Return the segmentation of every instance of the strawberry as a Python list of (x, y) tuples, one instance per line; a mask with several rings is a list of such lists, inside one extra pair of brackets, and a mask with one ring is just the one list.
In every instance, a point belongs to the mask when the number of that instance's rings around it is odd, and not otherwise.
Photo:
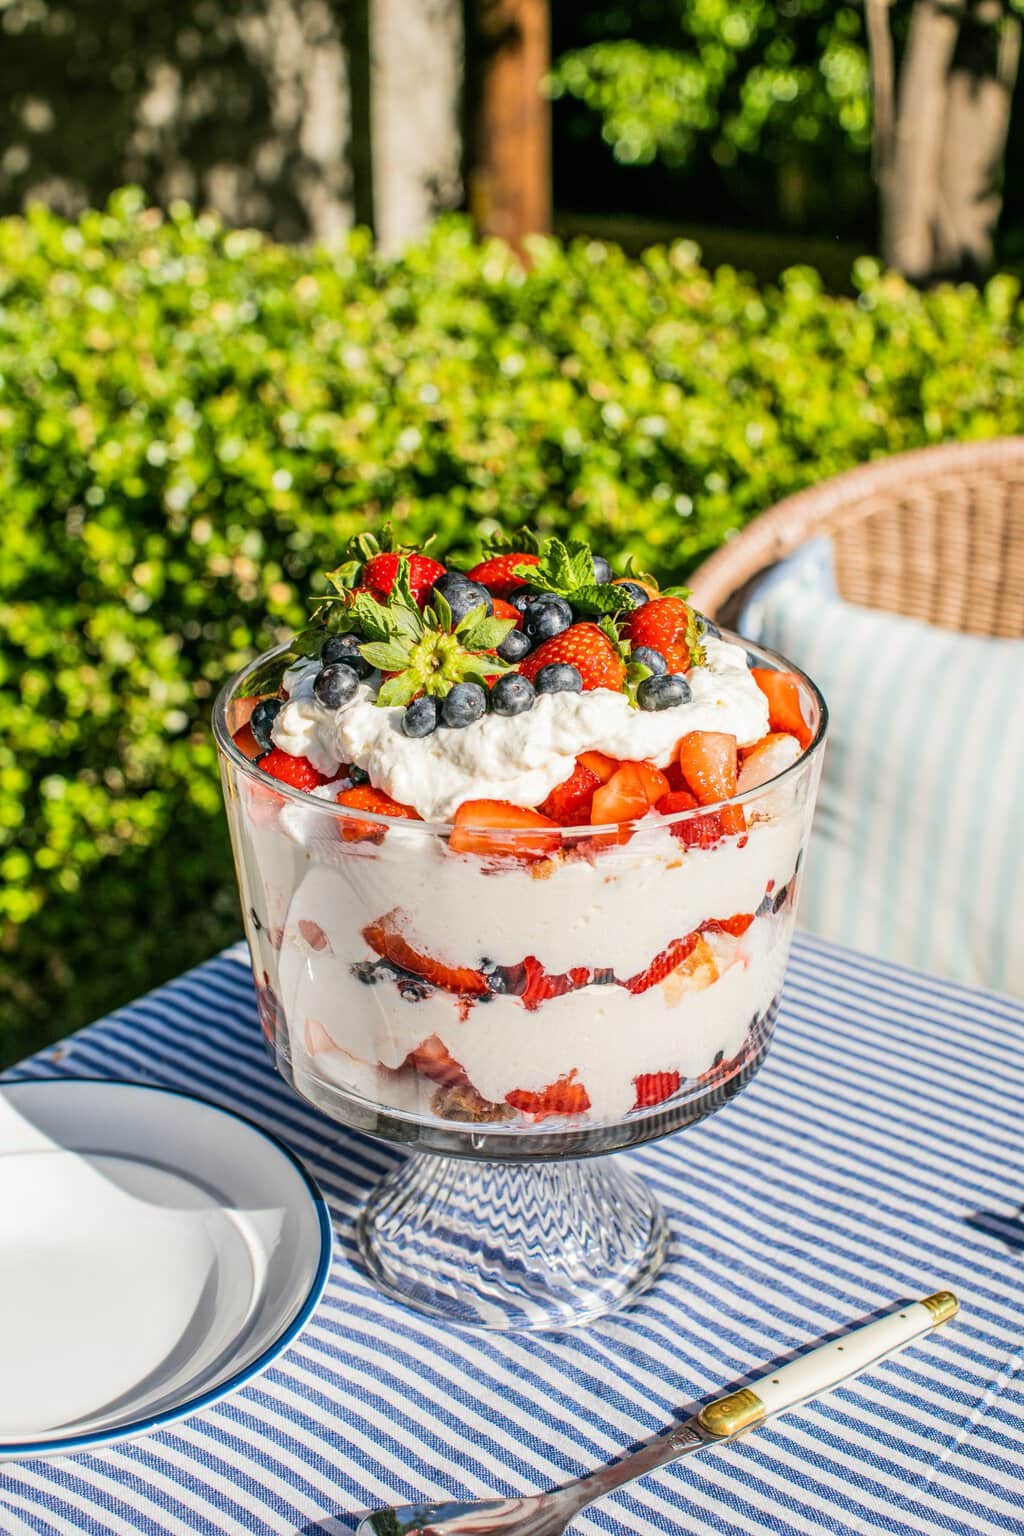
[(603, 780), (578, 758), (573, 772), (564, 782), (555, 787), (538, 809), (540, 813), (563, 826), (576, 826), (589, 822), (594, 794)]
[[(422, 819), (413, 808), (395, 801), (384, 792), (366, 783), (340, 792), (336, 797), (337, 803), (350, 809), (364, 810), (375, 815), (414, 820)], [(382, 842), (386, 834), (387, 828), (377, 823), (345, 818), (339, 820), (341, 837), (345, 842), (360, 841)]]
[(250, 724), (247, 722), (233, 733), (233, 741), (246, 758), (252, 761), (257, 761), (266, 749), (259, 745), (252, 731)]
[(704, 921), (700, 926), (700, 932), (719, 933), (726, 933), (734, 937), (740, 937), (747, 931), (754, 921), (754, 913), (740, 913), (724, 919), (712, 919)]
[(692, 611), (684, 601), (677, 597), (656, 597), (636, 610), (627, 619), (626, 632), (634, 649), (640, 646), (650, 646), (665, 656), (669, 673), (681, 673), (689, 670), (694, 664), (694, 652), (699, 643)]
[(275, 748), (259, 760), (259, 766), (262, 771), (277, 780), (298, 789), (309, 791), (328, 782), (327, 777), (320, 773), (304, 756), (293, 756), (278, 748)]
[(642, 818), (668, 791), (668, 781), (658, 769), (645, 761), (627, 761), (620, 764), (609, 780), (594, 792), (591, 810), (591, 822), (595, 824), (620, 823)]
[(673, 942), (655, 958), (645, 970), (623, 983), (629, 991), (635, 994), (643, 992), (655, 985), (665, 984), (666, 998), (670, 1002), (678, 999), (671, 995), (671, 990), (704, 989), (718, 979), (718, 970), (712, 950), (698, 930)]
[(401, 559), (407, 559), (411, 592), (419, 605), (423, 606), (432, 594), (434, 584), (445, 571), (445, 566), (423, 554), (394, 551), (385, 551), (373, 555), (366, 561), (361, 574), (361, 585), (375, 597), (380, 598), (387, 597), (392, 591)]
[(496, 619), (512, 620), (517, 628), (521, 628), (523, 615), (509, 603), (495, 596), (492, 601), (492, 616)]
[(464, 802), (456, 811), (449, 843), (452, 850), (459, 853), (473, 853), (486, 857), (507, 857), (531, 859), (549, 857), (559, 849), (560, 831), (556, 822), (535, 810), (516, 806), (507, 801), (482, 799)]
[(398, 908), (363, 928), (362, 936), (374, 952), (394, 965), (419, 977), (442, 990), (465, 996), (477, 997), (485, 995), (489, 990), (484, 975), (469, 968), (449, 966), (434, 957), (420, 953), (409, 944), (402, 931)]
[(574, 1070), (540, 1091), (513, 1090), (506, 1095), (506, 1102), (516, 1109), (537, 1118), (554, 1114), (570, 1115), (584, 1112), (590, 1108), (589, 1096), (583, 1084), (576, 1081), (576, 1072)]
[(787, 769), (801, 756), (801, 746), (796, 737), (787, 733), (772, 733), (765, 736), (744, 754), (738, 777), (738, 789), (740, 793), (759, 787)]
[(636, 1098), (633, 1108), (638, 1109), (652, 1107), (671, 1097), (680, 1088), (681, 1078), (677, 1071), (661, 1071), (663, 1072), (640, 1074), (634, 1080)]
[(454, 1060), (437, 1034), (423, 1040), (414, 1050), (410, 1051), (403, 1065), (412, 1067), (424, 1076), (443, 1085), (468, 1084), (468, 1078), (462, 1066)]
[[(737, 821), (737, 814), (742, 818), (742, 809), (738, 807), (728, 807), (722, 812), (712, 812), (696, 817), (690, 817), (674, 822), (669, 829), (672, 835), (686, 846), (705, 848), (713, 846), (727, 833), (722, 818), (727, 817), (730, 827)], [(673, 790), (657, 802), (656, 809), (660, 814), (667, 816), (696, 809), (699, 803), (687, 789)], [(743, 830), (737, 823), (736, 830)]]
[(584, 690), (606, 688), (617, 691), (621, 690), (625, 677), (624, 663), (609, 639), (597, 625), (590, 623), (577, 623), (542, 643), (519, 663), (519, 672), (533, 682), (540, 668), (553, 663), (566, 663), (577, 667), (582, 678)]
[(697, 933), (692, 933), (673, 941), (651, 961), (643, 971), (626, 980), (623, 984), (631, 993), (638, 994), (661, 982), (687, 960), (696, 948), (699, 936)]
[(689, 733), (678, 742), (677, 757), (681, 771), (689, 789), (702, 805), (728, 799), (737, 792), (737, 745), (735, 736), (719, 732), (698, 731)]
[(575, 968), (566, 973), (548, 973), (540, 962), (533, 956), (527, 956), (523, 962), (526, 981), (525, 989), (519, 994), (520, 1000), (529, 1011), (535, 1011), (541, 1003), (553, 997), (564, 995), (588, 984), (591, 978), (591, 972), (585, 967)]
[(514, 567), (524, 565), (536, 566), (540, 563), (538, 554), (512, 552), (494, 556), (479, 563), (467, 573), (469, 579), (487, 587), (494, 597), (505, 599), (528, 584), (523, 578), (514, 574)]
[(769, 703), (769, 720), (773, 732), (787, 733), (795, 736), (802, 749), (806, 750), (812, 739), (812, 733), (804, 716), (801, 702), (799, 678), (794, 673), (765, 668), (752, 668), (751, 673)]
[(597, 751), (591, 751), (581, 754), (577, 759), (577, 763), (585, 767), (599, 779), (601, 783), (606, 783), (620, 765), (621, 761)]

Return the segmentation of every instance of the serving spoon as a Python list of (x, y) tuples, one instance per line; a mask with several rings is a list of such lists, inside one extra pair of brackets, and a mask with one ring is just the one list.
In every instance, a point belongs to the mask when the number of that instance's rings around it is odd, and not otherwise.
[(826, 1342), (738, 1390), (705, 1405), (687, 1421), (650, 1440), (625, 1457), (586, 1476), (540, 1494), (518, 1498), (409, 1504), (383, 1508), (361, 1519), (355, 1536), (561, 1536), (573, 1517), (592, 1501), (657, 1467), (695, 1450), (733, 1440), (781, 1413), (830, 1390), (886, 1358), (956, 1315), (960, 1303), (950, 1291), (940, 1291), (851, 1331), (836, 1340)]

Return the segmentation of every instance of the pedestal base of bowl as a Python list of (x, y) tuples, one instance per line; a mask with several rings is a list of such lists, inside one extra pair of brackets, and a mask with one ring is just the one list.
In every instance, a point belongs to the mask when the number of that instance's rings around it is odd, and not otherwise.
[(459, 1326), (504, 1331), (531, 1329), (556, 1330), (586, 1322), (630, 1302), (651, 1284), (663, 1263), (667, 1232), (660, 1206), (641, 1180), (609, 1158), (547, 1162), (491, 1162), (418, 1154), (401, 1164), (377, 1186), (359, 1220), (359, 1248), (372, 1278), (384, 1290), (410, 1307)]

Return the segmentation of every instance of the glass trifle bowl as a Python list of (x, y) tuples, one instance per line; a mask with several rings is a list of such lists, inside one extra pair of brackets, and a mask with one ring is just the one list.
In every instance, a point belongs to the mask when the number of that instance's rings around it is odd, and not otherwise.
[(407, 1304), (465, 1326), (556, 1329), (593, 1318), (638, 1294), (658, 1273), (667, 1234), (657, 1201), (640, 1178), (608, 1155), (675, 1132), (720, 1108), (754, 1077), (769, 1048), (793, 930), (797, 884), (808, 840), (826, 729), (825, 703), (812, 682), (776, 655), (725, 635), (745, 650), (750, 666), (791, 675), (806, 725), (805, 745), (775, 774), (721, 803), (610, 824), (507, 829), (378, 815), (336, 802), (341, 777), (309, 792), (269, 779), (235, 742), (255, 703), (295, 674), (296, 656), (285, 647), (260, 658), (223, 687), (213, 720), (262, 1028), (280, 1074), (332, 1121), (414, 1149), (374, 1190), (359, 1219), (360, 1251), (375, 1282)]

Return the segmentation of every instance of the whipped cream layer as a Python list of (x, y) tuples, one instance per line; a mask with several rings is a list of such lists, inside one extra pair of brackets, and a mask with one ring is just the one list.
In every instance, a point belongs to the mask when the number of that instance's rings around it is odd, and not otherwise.
[(462, 730), (438, 729), (425, 738), (411, 739), (401, 731), (402, 709), (377, 707), (373, 680), (361, 685), (352, 701), (336, 711), (322, 706), (311, 693), (320, 664), (312, 661), (290, 669), (283, 680), (290, 699), (278, 715), (272, 732), (275, 744), (286, 752), (307, 757), (319, 771), (333, 778), (342, 764), (354, 764), (368, 773), (373, 784), (402, 804), (413, 806), (424, 820), (447, 822), (467, 799), (496, 798), (522, 806), (536, 806), (571, 775), (577, 755), (593, 749), (619, 759), (646, 759), (662, 767), (670, 762), (679, 739), (690, 731), (719, 731), (734, 735), (741, 746), (753, 744), (768, 732), (768, 704), (747, 667), (744, 648), (711, 638), (706, 642), (707, 666), (689, 671), (690, 701), (663, 711), (645, 711), (631, 705), (625, 694), (605, 689), (538, 696), (531, 709), (515, 717), (489, 714)]

